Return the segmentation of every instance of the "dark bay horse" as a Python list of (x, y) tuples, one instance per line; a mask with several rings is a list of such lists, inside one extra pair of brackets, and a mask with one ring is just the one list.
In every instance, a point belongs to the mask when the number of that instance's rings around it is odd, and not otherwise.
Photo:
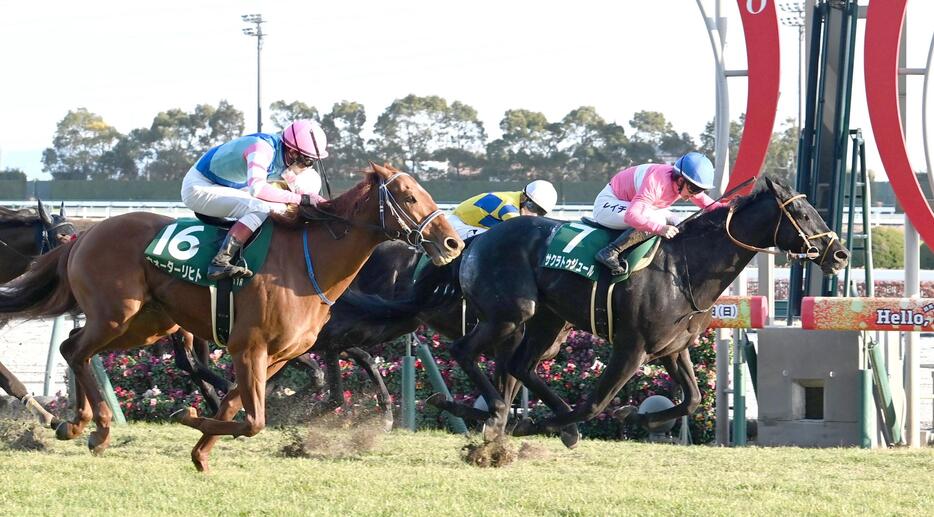
[[(39, 200), (35, 209), (11, 210), (0, 206), (0, 283), (5, 283), (21, 275), (37, 257), (76, 237), (77, 230), (74, 224), (66, 220), (63, 207), (59, 209), (59, 214), (50, 214)], [(55, 425), (57, 422), (54, 416), (33, 399), (24, 385), (0, 362), (0, 388), (18, 399), (34, 413), (43, 425)], [(0, 319), (0, 329), (6, 324), (7, 318)]]
[[(590, 329), (591, 281), (573, 273), (541, 267), (548, 244), (561, 222), (540, 218), (521, 217), (499, 224), (473, 242), (461, 258), (460, 283), (465, 297), (478, 309), (480, 324), (453, 345), (452, 354), (491, 405), (485, 436), (492, 439), (504, 432), (510, 393), (503, 395), (480, 370), (475, 360), (485, 346), (502, 349), (509, 359), (496, 365), (521, 381), (556, 413), (538, 424), (521, 425), (513, 434), (567, 431), (567, 426), (598, 416), (641, 364), (658, 359), (682, 389), (683, 400), (671, 409), (636, 417), (648, 421), (670, 420), (694, 411), (701, 398), (687, 348), (710, 323), (709, 309), (756, 253), (772, 246), (817, 263), (826, 274), (846, 266), (849, 254), (804, 196), (768, 179), (754, 194), (737, 200), (729, 207), (702, 214), (682, 224), (678, 237), (664, 241), (649, 267), (615, 288), (612, 299), (612, 335), (608, 337), (614, 351), (593, 392), (573, 408), (548, 388), (533, 367), (567, 321), (580, 329)], [(512, 351), (509, 337), (525, 325), (523, 341)], [(565, 432), (561, 439), (570, 446), (577, 442)]]
[[(371, 169), (354, 188), (330, 202), (292, 213), (292, 217), (278, 217), (266, 263), (251, 282), (235, 294), (236, 320), (228, 344), (238, 384), (224, 398), (215, 418), (199, 417), (192, 407), (176, 416), (177, 420), (204, 433), (190, 455), (197, 469), (207, 471), (209, 454), (220, 435), (253, 436), (265, 427), (265, 382), (291, 359), (311, 348), (330, 311), (329, 301), (339, 299), (378, 242), (400, 238), (422, 247), (439, 266), (456, 258), (464, 246), (429, 195), (412, 177), (387, 166), (371, 165)], [(104, 220), (70, 243), (39, 259), (28, 273), (0, 288), (0, 313), (23, 312), (33, 315), (54, 315), (79, 308), (86, 316), (86, 325), (62, 344), (61, 351), (77, 377), (75, 420), (61, 424), (55, 434), (62, 439), (76, 438), (93, 417), (96, 427), (87, 444), (93, 452), (102, 452), (108, 445), (111, 414), (90, 371), (89, 360), (94, 353), (148, 345), (181, 326), (199, 336), (212, 336), (209, 290), (174, 279), (149, 264), (144, 257), (145, 247), (172, 219), (148, 213), (131, 213)], [(244, 421), (231, 420), (241, 407), (247, 412)]]

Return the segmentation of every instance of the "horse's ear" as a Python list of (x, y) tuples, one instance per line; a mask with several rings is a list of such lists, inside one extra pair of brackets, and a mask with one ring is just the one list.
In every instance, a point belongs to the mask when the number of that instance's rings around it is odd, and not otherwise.
[(383, 166), (377, 164), (373, 162), (370, 162), (371, 167), (374, 172), (382, 177), (386, 179), (392, 174), (391, 170), (390, 170)]
[(53, 224), (52, 220), (50, 216), (46, 210), (40, 198), (37, 202), (37, 214), (39, 218), (43, 223), (44, 225), (49, 226)]
[(777, 195), (778, 193), (776, 189), (776, 185), (769, 177), (765, 176), (764, 177), (766, 184), (770, 191)]

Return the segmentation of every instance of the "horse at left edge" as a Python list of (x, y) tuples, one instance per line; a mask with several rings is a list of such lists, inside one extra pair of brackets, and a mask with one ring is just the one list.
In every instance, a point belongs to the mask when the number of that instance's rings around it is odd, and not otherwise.
[[(35, 259), (57, 247), (76, 238), (78, 231), (74, 224), (65, 218), (63, 205), (59, 210), (59, 214), (50, 214), (39, 199), (35, 210), (30, 209), (14, 210), (0, 207), (0, 283), (5, 283), (24, 273)], [(43, 425), (55, 426), (58, 422), (56, 418), (38, 403), (26, 389), (22, 382), (0, 362), (0, 389), (21, 401), (39, 420)], [(4, 327), (9, 318), (0, 318), (0, 327)]]

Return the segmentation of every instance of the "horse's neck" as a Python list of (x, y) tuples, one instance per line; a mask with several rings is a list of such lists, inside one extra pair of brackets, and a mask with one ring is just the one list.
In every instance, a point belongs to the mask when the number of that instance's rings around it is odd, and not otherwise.
[[(706, 236), (685, 236), (683, 259), (687, 272), (685, 282), (689, 282), (698, 309), (705, 309), (713, 304), (716, 300), (736, 279), (756, 254), (735, 244), (730, 238), (725, 229), (711, 230)], [(733, 216), (728, 229), (736, 239), (743, 243), (756, 248), (766, 248), (772, 246), (773, 232), (778, 214), (777, 206), (769, 196), (764, 196), (741, 209)], [(727, 211), (723, 210), (712, 216), (720, 218), (725, 222)]]

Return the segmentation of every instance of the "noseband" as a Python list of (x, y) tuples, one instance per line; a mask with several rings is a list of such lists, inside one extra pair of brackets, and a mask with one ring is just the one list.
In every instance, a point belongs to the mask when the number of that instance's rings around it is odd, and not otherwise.
[[(808, 236), (802, 229), (794, 217), (786, 207), (794, 201), (800, 198), (806, 198), (805, 194), (798, 194), (783, 202), (776, 197), (776, 201), (782, 213), (779, 218), (773, 233), (773, 246), (777, 248), (777, 237), (782, 220), (787, 218), (802, 240), (802, 253), (786, 252), (787, 260), (814, 260), (819, 258), (818, 264), (822, 263), (833, 243), (840, 239), (834, 231), (830, 231)], [(742, 243), (731, 234), (730, 225), (736, 206), (730, 206), (726, 221), (726, 233), (733, 243), (746, 250), (777, 255), (782, 253), (770, 249), (760, 248)], [(828, 236), (829, 241), (822, 255), (819, 250), (811, 241)]]
[[(426, 226), (436, 218), (442, 215), (442, 211), (438, 209), (427, 215), (420, 223), (415, 221), (408, 213), (404, 211), (388, 189), (388, 185), (398, 177), (409, 174), (402, 172), (398, 172), (386, 180), (381, 180), (378, 188), (379, 196), (379, 206), (380, 228), (386, 236), (392, 240), (403, 240), (411, 246), (424, 248), (429, 243), (439, 246), (431, 241), (424, 238), (423, 232)], [(386, 214), (387, 210), (402, 230), (390, 231), (386, 226)]]

